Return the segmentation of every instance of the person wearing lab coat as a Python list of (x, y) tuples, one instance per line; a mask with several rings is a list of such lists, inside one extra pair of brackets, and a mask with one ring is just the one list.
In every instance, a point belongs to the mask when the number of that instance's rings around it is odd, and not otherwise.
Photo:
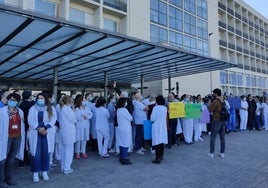
[(168, 143), (167, 130), (167, 109), (165, 105), (165, 100), (163, 96), (160, 95), (156, 97), (156, 104), (157, 104), (153, 109), (151, 116), (152, 126), (152, 145), (155, 150), (155, 159), (151, 162), (154, 163), (159, 163), (163, 160), (164, 150), (164, 145)]
[(16, 185), (17, 183), (14, 177), (15, 163), (15, 157), (23, 161), (24, 153), (25, 134), (24, 121), (24, 115), (22, 110), (17, 107), (20, 100), (20, 94), (12, 93), (7, 96), (7, 106), (0, 108), (0, 166), (0, 187), (7, 187), (7, 185)]
[(66, 95), (67, 96), (63, 96), (60, 102), (60, 108), (58, 112), (58, 119), (60, 126), (59, 132), (61, 139), (60, 137), (61, 143), (61, 170), (64, 174), (68, 174), (73, 172), (73, 170), (71, 167), (71, 165), (73, 161), (74, 148), (74, 144), (76, 140), (76, 130), (75, 125), (77, 122), (76, 116), (74, 111), (71, 106), (71, 97)]
[(49, 152), (51, 152), (54, 147), (51, 143), (49, 134), (53, 133), (55, 124), (57, 117), (55, 108), (53, 108), (46, 94), (42, 93), (38, 93), (36, 103), (30, 108), (28, 116), (29, 129), (28, 132), (29, 143), (31, 156), (31, 170), (33, 173), (33, 182), (39, 182), (39, 172), (42, 172), (42, 176), (44, 180), (49, 180), (47, 172), (49, 169)]

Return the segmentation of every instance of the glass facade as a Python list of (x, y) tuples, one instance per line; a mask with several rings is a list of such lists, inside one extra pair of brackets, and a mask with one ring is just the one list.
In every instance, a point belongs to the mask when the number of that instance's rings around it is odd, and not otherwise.
[(111, 19), (104, 18), (104, 23), (103, 21), (104, 24), (103, 29), (114, 32), (118, 32), (118, 23), (115, 21)]
[(35, 11), (49, 16), (56, 16), (56, 4), (50, 1), (42, 0), (35, 0)]
[(183, 48), (192, 52), (207, 56), (208, 56), (208, 35), (207, 4), (206, 0), (150, 0), (150, 17), (151, 25), (150, 29), (151, 35), (150, 42), (161, 43), (167, 43), (171, 45), (176, 47)]
[(69, 16), (69, 20), (72, 21), (79, 23), (84, 24), (85, 20), (85, 13), (82, 11), (77, 9), (71, 8), (70, 7)]

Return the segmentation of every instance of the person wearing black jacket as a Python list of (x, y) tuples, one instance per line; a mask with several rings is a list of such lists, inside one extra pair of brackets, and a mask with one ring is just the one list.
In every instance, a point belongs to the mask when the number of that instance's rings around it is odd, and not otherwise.
[(255, 100), (253, 100), (253, 98), (251, 94), (249, 94), (247, 98), (248, 106), (249, 104), (248, 113), (248, 119), (247, 128), (248, 126), (249, 130), (253, 130), (253, 128), (254, 126), (256, 130), (260, 130), (260, 128), (258, 126), (255, 114), (257, 107)]

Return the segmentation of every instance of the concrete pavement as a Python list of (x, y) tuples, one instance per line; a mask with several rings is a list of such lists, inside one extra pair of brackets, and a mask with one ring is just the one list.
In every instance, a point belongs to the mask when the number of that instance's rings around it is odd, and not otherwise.
[(268, 131), (246, 131), (244, 132), (232, 132), (226, 136), (226, 154), (224, 160), (217, 156), (220, 144), (219, 138), (217, 136), (215, 158), (209, 158), (207, 155), (209, 151), (209, 135), (204, 135), (204, 141), (198, 142), (192, 145), (186, 145), (182, 143), (178, 146), (174, 146), (170, 149), (165, 149), (164, 159), (161, 164), (152, 164), (151, 162), (154, 157), (149, 151), (143, 155), (131, 154), (130, 158), (133, 164), (128, 166), (121, 165), (118, 161), (118, 157), (112, 156), (109, 158), (100, 158), (96, 152), (88, 152), (89, 159), (84, 159), (74, 160), (72, 167), (74, 172), (67, 175), (61, 174), (59, 165), (49, 173), (50, 181), (44, 181), (40, 178), (40, 183), (32, 183), (32, 176), (29, 167), (17, 169), (16, 174), (18, 185), (10, 187), (29, 188), (29, 187), (60, 188), (72, 188), (81, 187), (86, 188), (90, 187), (113, 188), (146, 188), (167, 188), (224, 188), (228, 187), (233, 188), (268, 188)]

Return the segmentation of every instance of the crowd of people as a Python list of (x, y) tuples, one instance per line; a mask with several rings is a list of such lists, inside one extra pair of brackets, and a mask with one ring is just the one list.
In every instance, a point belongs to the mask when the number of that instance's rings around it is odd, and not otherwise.
[[(104, 97), (98, 96), (93, 97), (91, 93), (81, 94), (70, 96), (62, 94), (57, 101), (52, 93), (39, 93), (34, 95), (29, 89), (22, 92), (1, 90), (0, 113), (0, 188), (4, 188), (8, 185), (17, 185), (16, 180), (13, 176), (17, 158), (21, 161), (17, 166), (30, 166), (33, 182), (39, 182), (41, 176), (44, 181), (49, 180), (49, 170), (60, 163), (62, 174), (68, 174), (73, 172), (72, 165), (73, 159), (89, 158), (87, 148), (89, 144), (92, 150), (96, 150), (101, 158), (108, 158), (112, 152), (119, 156), (119, 161), (123, 166), (132, 164), (127, 154), (131, 152), (142, 155), (148, 150), (156, 156), (151, 162), (158, 165), (164, 158), (164, 149), (170, 149), (175, 145), (179, 145), (182, 141), (189, 146), (195, 142), (204, 141), (202, 136), (205, 132), (210, 135), (210, 148), (209, 157), (214, 158), (215, 142), (218, 133), (221, 141), (220, 157), (224, 159), (225, 151), (225, 134), (233, 131), (256, 130), (268, 130), (268, 98), (265, 92), (263, 96), (256, 96), (248, 95), (239, 97), (239, 107), (235, 107), (231, 104), (231, 99), (237, 96), (222, 94), (220, 89), (213, 90), (213, 95), (208, 95), (204, 97), (185, 94), (180, 97), (170, 92), (166, 98), (161, 95), (153, 95), (143, 98), (142, 94), (137, 92), (130, 95), (125, 91), (121, 91), (114, 82), (113, 87), (114, 93), (110, 95), (107, 101)], [(174, 102), (193, 103), (200, 103), (200, 111), (210, 114), (209, 120), (204, 121), (200, 118), (170, 118), (169, 113), (169, 104)], [(145, 139), (144, 123), (149, 121), (151, 125), (151, 136), (149, 140)], [(220, 118), (221, 108), (224, 103), (230, 115), (228, 121)]]

